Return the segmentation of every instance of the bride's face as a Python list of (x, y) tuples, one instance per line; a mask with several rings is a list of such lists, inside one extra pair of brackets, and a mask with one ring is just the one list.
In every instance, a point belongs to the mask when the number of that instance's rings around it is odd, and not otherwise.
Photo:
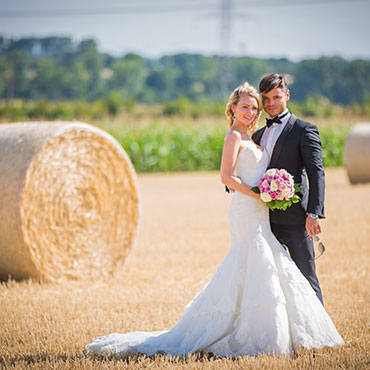
[(235, 118), (234, 122), (237, 122), (243, 125), (248, 126), (255, 120), (258, 114), (258, 107), (256, 99), (246, 94), (245, 94), (240, 97), (239, 102), (231, 107)]

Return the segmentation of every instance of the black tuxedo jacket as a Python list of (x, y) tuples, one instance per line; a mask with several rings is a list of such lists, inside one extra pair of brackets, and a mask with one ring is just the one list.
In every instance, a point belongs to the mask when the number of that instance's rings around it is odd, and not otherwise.
[[(280, 224), (304, 224), (306, 219), (306, 212), (318, 214), (320, 218), (324, 218), (325, 177), (322, 159), (321, 142), (318, 129), (316, 125), (302, 120), (291, 114), (291, 116), (277, 140), (274, 148), (268, 168), (286, 169), (294, 178), (295, 183), (301, 183), (302, 189), (298, 195), (302, 198), (301, 202), (294, 204), (285, 211), (275, 210), (270, 212), (270, 219), (271, 223)], [(254, 133), (253, 140), (259, 145), (266, 126)], [(308, 178), (309, 189), (307, 185), (307, 178)]]

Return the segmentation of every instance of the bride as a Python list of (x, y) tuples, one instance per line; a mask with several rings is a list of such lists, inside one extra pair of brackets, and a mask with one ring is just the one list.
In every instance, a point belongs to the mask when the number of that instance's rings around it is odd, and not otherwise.
[(120, 357), (125, 357), (137, 353), (152, 355), (159, 352), (175, 356), (184, 356), (190, 353), (207, 352), (220, 356), (235, 356), (266, 354), (289, 354), (301, 347), (310, 348), (318, 348), (343, 344), (342, 340), (325, 309), (308, 282), (298, 269), (284, 248), (271, 232), (267, 207), (251, 189), (264, 174), (268, 164), (268, 157), (263, 148), (255, 144), (251, 138), (262, 109), (260, 98), (256, 90), (246, 82), (235, 89), (228, 102), (226, 112), (230, 122), (230, 128), (225, 138), (221, 166), (221, 181), (234, 190), (229, 210), (229, 221), (231, 237), (231, 246), (229, 252), (212, 278), (187, 306), (181, 318), (171, 330), (155, 332), (134, 332), (123, 334), (115, 333), (96, 338), (85, 348), (98, 353), (113, 353)]

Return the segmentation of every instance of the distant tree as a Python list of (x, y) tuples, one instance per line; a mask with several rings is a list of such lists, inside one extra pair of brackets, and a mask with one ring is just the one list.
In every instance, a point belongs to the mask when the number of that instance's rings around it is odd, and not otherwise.
[(3, 91), (4, 95), (3, 97), (7, 99), (22, 98), (30, 98), (30, 85), (28, 76), (28, 72), (30, 68), (31, 64), (31, 60), (29, 56), (22, 50), (15, 50), (8, 53), (6, 58), (3, 62), (2, 71), (2, 76), (5, 85)]
[(128, 54), (122, 59), (116, 60), (113, 64), (111, 68), (112, 72), (112, 76), (109, 80), (108, 85), (109, 90), (116, 90), (121, 92), (123, 96), (130, 97), (138, 97), (140, 93), (144, 88), (145, 79), (146, 71), (143, 58), (137, 55), (133, 54)]
[(172, 100), (176, 98), (179, 94), (175, 88), (175, 82), (180, 72), (175, 68), (165, 68), (167, 69), (155, 70), (151, 71), (146, 79), (145, 83), (147, 88), (153, 93), (157, 102), (162, 102)]
[(24, 38), (17, 40), (8, 40), (7, 42), (3, 42), (4, 47), (0, 46), (0, 50), (3, 50), (9, 52), (16, 50), (22, 50), (29, 55), (36, 57), (42, 57), (55, 55), (57, 54), (69, 52), (73, 50), (72, 40), (67, 37), (55, 37), (37, 38), (34, 37), (30, 38)]
[(9, 40), (5, 39), (4, 37), (0, 36), (0, 53), (2, 53), (6, 51), (8, 43), (9, 43)]
[(289, 59), (283, 58), (278, 58), (280, 59), (273, 58), (269, 58), (265, 60), (264, 60), (269, 66), (269, 71), (266, 73), (270, 73), (274, 72), (282, 74), (292, 74), (296, 71), (295, 70), (297, 64), (288, 60)]
[[(0, 98), (5, 98), (6, 96), (7, 82), (6, 80), (8, 67), (7, 59), (4, 55), (0, 55)], [(1, 44), (1, 39), (0, 42)]]
[(92, 100), (98, 98), (102, 94), (104, 87), (104, 83), (101, 77), (101, 72), (104, 67), (104, 58), (102, 54), (98, 52), (96, 41), (91, 39), (81, 41), (77, 49), (74, 63), (81, 63), (81, 73), (85, 75), (86, 86), (87, 90), (85, 92), (85, 99)]
[(71, 38), (65, 37), (47, 37), (40, 40), (42, 55), (43, 56), (49, 56), (61, 54), (66, 53), (73, 52), (74, 48)]
[(52, 58), (44, 58), (39, 60), (37, 64), (36, 75), (33, 80), (32, 87), (32, 97), (38, 99), (63, 99), (63, 89), (62, 82), (64, 71), (61, 67), (58, 66)]
[(119, 92), (115, 91), (112, 91), (108, 96), (105, 101), (107, 108), (108, 112), (112, 115), (116, 115), (123, 109), (124, 105), (124, 100), (122, 96)]
[(259, 81), (262, 75), (270, 73), (271, 69), (268, 62), (259, 59), (244, 57), (240, 57), (231, 59), (231, 64), (230, 66), (233, 71), (234, 76), (232, 83), (233, 88), (246, 81), (258, 88)]
[[(56, 37), (12, 39), (0, 37), (0, 99), (54, 99), (103, 101), (114, 91), (112, 103), (117, 102), (116, 93), (126, 102), (140, 101), (148, 103), (169, 102), (184, 106), (182, 99), (187, 99), (189, 104), (199, 103), (191, 114), (201, 116), (202, 102), (221, 102), (240, 83), (247, 81), (257, 87), (260, 79), (264, 74), (275, 72), (292, 75), (290, 86), (293, 100), (304, 102), (303, 108), (312, 113), (313, 105), (320, 103), (325, 114), (331, 114), (327, 102), (351, 105), (356, 110), (362, 109), (355, 104), (363, 105), (370, 94), (370, 60), (357, 60), (349, 61), (339, 57), (323, 57), (316, 59), (308, 59), (295, 63), (285, 59), (262, 59), (247, 57), (224, 57), (182, 53), (174, 55), (164, 56), (159, 59), (148, 59), (132, 53), (120, 58), (99, 52), (96, 41), (92, 39), (87, 39), (75, 44), (69, 37)], [(106, 107), (105, 103), (97, 104), (97, 112), (102, 112)]]
[(353, 60), (348, 64), (342, 84), (340, 88), (342, 92), (341, 100), (347, 104), (354, 102), (358, 102), (363, 104), (369, 101), (370, 93), (370, 62), (363, 60)]
[(365, 97), (370, 91), (370, 62), (361, 60), (347, 61), (342, 58), (336, 57), (320, 57), (322, 58), (304, 60), (298, 63), (294, 75), (294, 83), (291, 87), (294, 98), (300, 100), (304, 100), (308, 95), (317, 94), (327, 97), (331, 101), (344, 104), (349, 104), (354, 101), (363, 102)]

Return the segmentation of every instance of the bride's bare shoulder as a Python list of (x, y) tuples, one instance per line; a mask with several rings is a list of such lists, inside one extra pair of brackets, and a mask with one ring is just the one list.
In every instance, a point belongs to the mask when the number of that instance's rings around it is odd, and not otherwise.
[(242, 136), (240, 132), (236, 131), (237, 130), (230, 129), (225, 136), (224, 141), (227, 142), (240, 142), (242, 140)]

